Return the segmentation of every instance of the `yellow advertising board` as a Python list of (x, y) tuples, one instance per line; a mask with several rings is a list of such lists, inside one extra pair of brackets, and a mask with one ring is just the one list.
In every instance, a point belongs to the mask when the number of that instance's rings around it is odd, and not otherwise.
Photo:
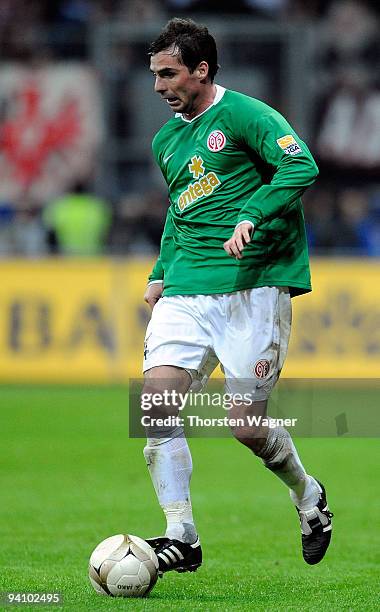
[(293, 299), (293, 328), (286, 365), (282, 374), (289, 377), (329, 378), (333, 377), (352, 378), (380, 378), (380, 262), (375, 259), (318, 259), (311, 261), (313, 292)]
[[(0, 263), (1, 283), (0, 329), (0, 382), (31, 382), (94, 383), (127, 382), (130, 377), (140, 377), (144, 332), (149, 316), (149, 310), (142, 300), (147, 277), (153, 262), (142, 260), (116, 260), (50, 259), (33, 262), (21, 260)], [(293, 300), (293, 329), (288, 358), (283, 372), (283, 376), (312, 378), (331, 377), (380, 377), (380, 266), (376, 260), (314, 260), (312, 266), (314, 292)]]
[(1, 263), (0, 270), (2, 281), (0, 317), (0, 376), (2, 381), (51, 381), (74, 382), (89, 380), (107, 381), (112, 377), (113, 363), (117, 358), (116, 329), (115, 321), (118, 314), (118, 304), (114, 281), (113, 264), (107, 261), (50, 260), (35, 262), (15, 261)]

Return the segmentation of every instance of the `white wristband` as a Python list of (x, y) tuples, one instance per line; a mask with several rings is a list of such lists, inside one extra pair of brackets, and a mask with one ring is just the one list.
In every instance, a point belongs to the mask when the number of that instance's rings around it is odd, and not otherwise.
[(249, 223), (252, 227), (253, 231), (254, 230), (254, 226), (255, 227), (252, 221), (248, 220), (242, 220), (244, 221), (240, 221), (235, 227), (235, 229), (240, 225), (244, 223)]

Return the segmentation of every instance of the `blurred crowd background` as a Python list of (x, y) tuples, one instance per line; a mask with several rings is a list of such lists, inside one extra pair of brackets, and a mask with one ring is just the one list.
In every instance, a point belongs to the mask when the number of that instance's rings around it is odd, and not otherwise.
[(217, 39), (221, 68), (216, 82), (264, 100), (282, 111), (310, 146), (321, 170), (319, 182), (303, 196), (311, 253), (319, 255), (380, 256), (380, 3), (351, 0), (203, 0), (0, 0), (0, 258), (19, 256), (35, 258), (52, 254), (77, 255), (152, 255), (158, 251), (167, 203), (166, 189), (152, 160), (150, 140), (171, 113), (153, 92), (153, 81), (148, 69), (147, 48), (164, 24), (172, 16), (189, 16), (206, 24)]

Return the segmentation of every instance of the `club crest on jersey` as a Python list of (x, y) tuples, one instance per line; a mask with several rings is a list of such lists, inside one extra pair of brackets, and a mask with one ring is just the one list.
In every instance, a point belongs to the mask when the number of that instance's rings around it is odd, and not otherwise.
[(294, 135), (285, 135), (276, 141), (279, 146), (286, 154), (291, 155), (295, 155), (303, 151), (301, 148), (293, 136)]
[(204, 173), (206, 172), (203, 159), (199, 155), (194, 155), (191, 159), (188, 168), (194, 179), (198, 179), (188, 185), (187, 189), (181, 193), (177, 201), (178, 207), (181, 212), (188, 206), (199, 199), (211, 194), (218, 185), (220, 185), (220, 181), (214, 172)]
[(226, 137), (222, 131), (220, 130), (213, 130), (209, 135), (207, 139), (207, 146), (210, 151), (215, 152), (221, 151), (224, 147), (226, 143)]
[(269, 373), (270, 368), (270, 364), (268, 360), (266, 359), (259, 359), (254, 366), (254, 372), (255, 376), (259, 379), (265, 379)]

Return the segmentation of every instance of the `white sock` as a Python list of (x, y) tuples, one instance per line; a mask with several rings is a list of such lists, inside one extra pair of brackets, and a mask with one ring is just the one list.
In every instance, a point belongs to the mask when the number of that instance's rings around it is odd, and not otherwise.
[(192, 543), (196, 542), (197, 534), (193, 519), (190, 495), (190, 482), (192, 471), (192, 461), (190, 452), (185, 436), (171, 438), (148, 438), (147, 445), (144, 449), (144, 454), (156, 493), (159, 502), (165, 514), (167, 522), (166, 536), (175, 539), (185, 542)]
[(319, 495), (322, 490), (318, 483), (312, 476), (308, 475), (303, 495), (299, 497), (294, 491), (290, 489), (289, 493), (291, 498), (293, 502), (300, 510), (304, 511), (312, 509), (317, 503), (319, 499)]
[(269, 430), (268, 437), (265, 444), (259, 455), (262, 459), (265, 466), (269, 469), (289, 487), (291, 499), (300, 510), (305, 510), (314, 507), (318, 501), (321, 489), (316, 481), (306, 473), (290, 435), (288, 431), (282, 427), (277, 427)]

